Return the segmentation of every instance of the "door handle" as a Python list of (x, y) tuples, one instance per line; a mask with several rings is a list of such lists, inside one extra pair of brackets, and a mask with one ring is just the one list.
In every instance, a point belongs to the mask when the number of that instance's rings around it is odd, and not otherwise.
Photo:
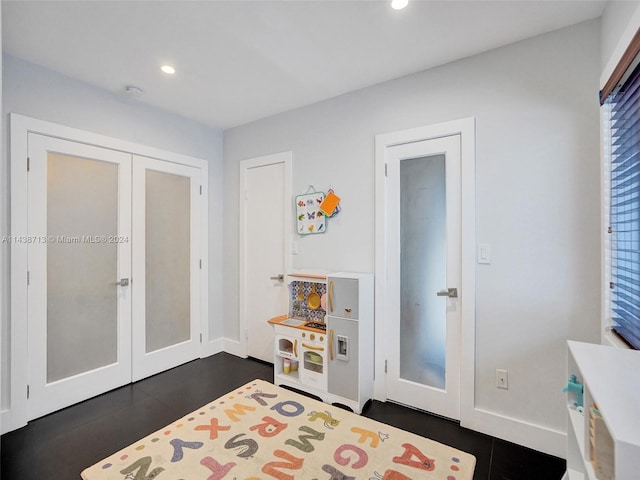
[(458, 298), (458, 293), (457, 288), (447, 288), (449, 289), (437, 292), (437, 296), (445, 296), (451, 298)]
[(334, 360), (333, 347), (334, 330), (332, 329), (330, 329), (329, 338), (329, 348), (330, 360), (332, 361)]
[(269, 277), (271, 278), (269, 279), (272, 280), (284, 281), (284, 274), (277, 274), (279, 275)]
[(120, 286), (124, 287), (129, 286), (129, 278), (122, 278), (120, 281), (115, 283), (116, 286)]
[(333, 304), (333, 296), (334, 282), (330, 280), (329, 285), (328, 299), (329, 301), (329, 311), (332, 313), (334, 309)]

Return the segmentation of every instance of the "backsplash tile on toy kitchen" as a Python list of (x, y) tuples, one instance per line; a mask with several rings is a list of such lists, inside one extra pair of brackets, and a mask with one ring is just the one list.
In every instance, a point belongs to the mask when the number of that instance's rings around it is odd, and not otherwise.
[(308, 302), (309, 295), (313, 292), (315, 286), (315, 293), (321, 297), (326, 293), (326, 284), (317, 282), (292, 281), (289, 285), (289, 316), (291, 317), (324, 322), (324, 318), (326, 313), (324, 309), (320, 306), (316, 309), (310, 308)]

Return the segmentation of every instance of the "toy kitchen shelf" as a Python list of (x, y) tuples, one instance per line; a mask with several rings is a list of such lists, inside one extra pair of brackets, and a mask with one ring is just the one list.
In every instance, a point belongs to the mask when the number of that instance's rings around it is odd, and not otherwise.
[(640, 402), (637, 397), (640, 390), (640, 351), (569, 341), (568, 346), (567, 371), (568, 377), (574, 374), (583, 385), (583, 410), (575, 406), (575, 396), (568, 394), (567, 409), (567, 471), (563, 479), (568, 480), (638, 480), (640, 473)]

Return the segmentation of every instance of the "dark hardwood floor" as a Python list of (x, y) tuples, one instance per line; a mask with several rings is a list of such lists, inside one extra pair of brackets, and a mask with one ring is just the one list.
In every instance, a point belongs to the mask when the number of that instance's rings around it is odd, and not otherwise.
[[(225, 352), (202, 360), (197, 360), (163, 373), (105, 394), (31, 422), (26, 427), (3, 435), (1, 439), (1, 479), (6, 480), (78, 480), (82, 470), (146, 435), (166, 425), (235, 388), (256, 378), (273, 381), (272, 366), (250, 359), (240, 359)], [(373, 401), (362, 414), (368, 417), (441, 442), (475, 455), (477, 460), (474, 480), (560, 480), (565, 470), (564, 460), (537, 452), (517, 445), (460, 427), (457, 423), (391, 403)]]

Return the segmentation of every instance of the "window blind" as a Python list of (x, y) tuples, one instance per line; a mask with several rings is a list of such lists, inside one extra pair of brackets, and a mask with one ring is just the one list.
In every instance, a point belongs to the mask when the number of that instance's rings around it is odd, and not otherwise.
[(606, 102), (609, 115), (609, 140), (610, 210), (611, 294), (611, 313), (613, 330), (621, 336), (634, 348), (640, 349), (640, 67), (636, 66), (620, 88), (608, 95)]

